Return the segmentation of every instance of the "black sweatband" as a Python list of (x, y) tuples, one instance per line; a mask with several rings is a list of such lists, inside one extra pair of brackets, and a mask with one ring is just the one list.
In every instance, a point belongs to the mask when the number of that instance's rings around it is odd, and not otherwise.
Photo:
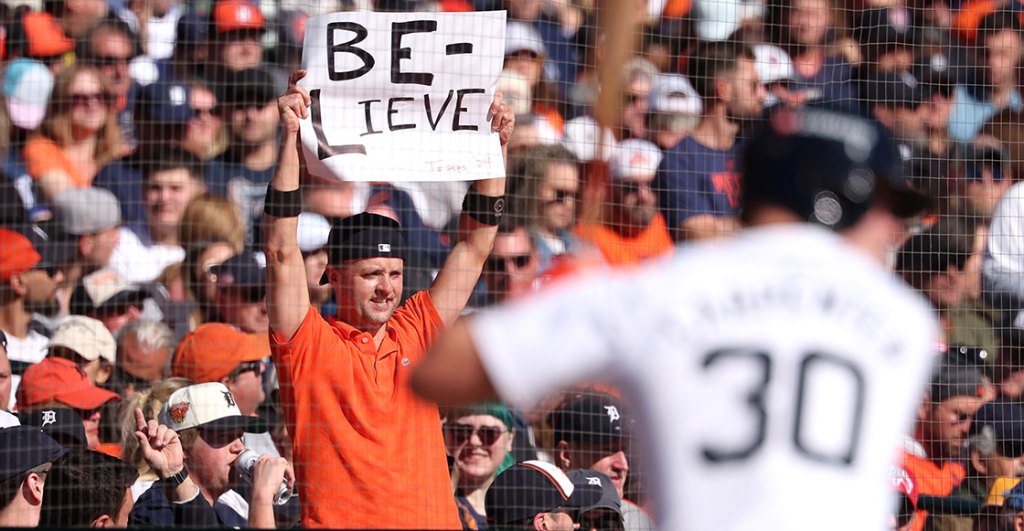
[(492, 226), (497, 226), (505, 212), (506, 200), (504, 195), (500, 196), (489, 196), (481, 194), (474, 190), (469, 190), (465, 196), (462, 207), (462, 211), (481, 224)]
[(298, 217), (302, 211), (302, 196), (301, 189), (297, 189), (288, 191), (282, 191), (275, 189), (271, 183), (268, 187), (264, 203), (264, 213), (270, 216), (281, 218), (285, 218)]

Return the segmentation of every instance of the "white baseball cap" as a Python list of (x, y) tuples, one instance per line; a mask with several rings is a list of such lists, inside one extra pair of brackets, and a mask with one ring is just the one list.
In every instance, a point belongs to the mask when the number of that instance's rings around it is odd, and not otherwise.
[(297, 243), (300, 249), (304, 254), (322, 249), (327, 245), (331, 226), (325, 217), (319, 214), (308, 212), (304, 212), (299, 215), (297, 233)]
[(187, 429), (199, 427), (216, 431), (231, 431), (241, 428), (250, 433), (261, 433), (267, 430), (266, 424), (261, 419), (242, 415), (233, 396), (224, 384), (217, 382), (212, 382), (188, 386), (180, 389), (172, 394), (158, 415), (158, 421), (177, 432)]
[(581, 162), (588, 162), (597, 158), (598, 146), (600, 141), (603, 145), (603, 160), (607, 161), (616, 147), (616, 141), (612, 132), (606, 128), (601, 135), (599, 126), (595, 120), (588, 116), (581, 116), (570, 120), (565, 123), (562, 141), (563, 145), (575, 154)]
[(94, 361), (101, 358), (114, 365), (116, 358), (116, 342), (113, 336), (102, 322), (92, 318), (78, 315), (71, 315), (61, 321), (48, 342), (48, 348), (63, 347), (70, 349), (88, 361)]
[(663, 155), (656, 145), (646, 140), (634, 139), (629, 139), (620, 143), (618, 147), (613, 153), (610, 162), (611, 175), (613, 179), (628, 179), (638, 177), (647, 177), (653, 175), (657, 170)]
[(540, 33), (528, 23), (516, 21), (507, 22), (504, 54), (507, 56), (520, 51), (528, 51), (542, 57), (547, 57), (547, 51)]
[(651, 87), (649, 95), (649, 107), (652, 112), (700, 116), (703, 111), (703, 105), (700, 96), (686, 77), (678, 74), (660, 74), (652, 78)]
[(755, 68), (762, 84), (767, 84), (782, 81), (795, 79), (795, 72), (792, 60), (788, 53), (778, 46), (767, 44), (759, 44), (753, 46), (753, 50), (755, 57)]

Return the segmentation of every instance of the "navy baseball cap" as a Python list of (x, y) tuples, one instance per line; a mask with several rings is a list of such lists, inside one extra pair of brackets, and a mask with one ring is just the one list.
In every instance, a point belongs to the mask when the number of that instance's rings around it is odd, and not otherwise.
[(17, 426), (0, 429), (0, 481), (8, 480), (45, 463), (52, 463), (67, 453), (67, 449), (63, 448), (52, 438), (44, 433), (40, 428), (32, 426)]
[(144, 87), (140, 90), (135, 109), (136, 120), (162, 124), (185, 124), (195, 115), (190, 103), (190, 90), (186, 84), (176, 81), (158, 81)]
[[(401, 226), (396, 220), (382, 215), (364, 212), (340, 220), (333, 225), (329, 234), (327, 246), (331, 265), (336, 266), (347, 260), (379, 257), (400, 258), (404, 259), (405, 240)], [(320, 281), (321, 285), (329, 283), (326, 270)]]
[(570, 510), (574, 512), (595, 506), (602, 499), (602, 487), (591, 484), (577, 485), (562, 471), (549, 463), (538, 461), (525, 461), (512, 466), (496, 477), (486, 494), (485, 505), (488, 522), (495, 525), (502, 525), (516, 523), (541, 513), (554, 512), (561, 510)]
[(1003, 400), (998, 400), (982, 405), (975, 414), (970, 429), (969, 436), (991, 437), (1000, 455), (1013, 458), (1024, 456), (1024, 407), (1014, 403)]
[(20, 413), (20, 420), (22, 425), (40, 428), (44, 432), (64, 447), (87, 447), (87, 440), (81, 416), (73, 409), (64, 407), (37, 410), (30, 413)]
[(552, 422), (554, 442), (586, 442), (599, 445), (605, 445), (620, 441), (627, 432), (623, 406), (620, 400), (608, 394), (585, 394), (574, 399), (552, 414)]
[(182, 16), (178, 21), (176, 28), (176, 43), (193, 46), (205, 43), (208, 36), (210, 23), (208, 18), (194, 13), (190, 13)]
[(211, 273), (215, 275), (218, 289), (225, 289), (236, 288), (247, 291), (252, 301), (261, 300), (265, 294), (266, 278), (266, 262), (264, 256), (260, 253), (246, 251), (230, 258), (223, 263), (210, 268)]
[(883, 73), (867, 79), (861, 84), (861, 96), (872, 105), (880, 105), (890, 108), (916, 108), (927, 100), (931, 95), (931, 91), (911, 73), (907, 72), (899, 73)]

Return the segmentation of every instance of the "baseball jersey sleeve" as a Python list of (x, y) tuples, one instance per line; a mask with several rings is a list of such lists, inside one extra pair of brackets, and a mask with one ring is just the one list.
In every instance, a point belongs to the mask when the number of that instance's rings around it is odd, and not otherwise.
[(546, 292), (497, 309), (482, 312), (474, 316), (470, 330), (482, 362), (495, 388), (504, 400), (519, 407), (529, 407), (545, 395), (573, 382), (600, 375), (602, 379), (616, 380), (623, 376), (621, 368), (629, 362), (621, 357), (629, 352), (621, 347), (631, 342), (630, 337), (645, 333), (635, 327), (639, 319), (630, 318), (632, 325), (627, 333), (622, 325), (625, 309), (632, 307), (620, 291), (624, 281), (618, 276), (593, 277), (587, 276), (550, 289)]

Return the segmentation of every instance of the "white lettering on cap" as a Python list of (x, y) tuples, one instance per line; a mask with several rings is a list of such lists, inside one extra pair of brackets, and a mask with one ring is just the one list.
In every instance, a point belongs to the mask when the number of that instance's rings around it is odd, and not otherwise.
[(588, 483), (588, 485), (590, 485), (603, 486), (599, 477), (586, 477), (586, 479)]
[(389, 244), (385, 244), (381, 243), (383, 244), (378, 244), (378, 251), (384, 253), (390, 253), (391, 251), (391, 245)]

